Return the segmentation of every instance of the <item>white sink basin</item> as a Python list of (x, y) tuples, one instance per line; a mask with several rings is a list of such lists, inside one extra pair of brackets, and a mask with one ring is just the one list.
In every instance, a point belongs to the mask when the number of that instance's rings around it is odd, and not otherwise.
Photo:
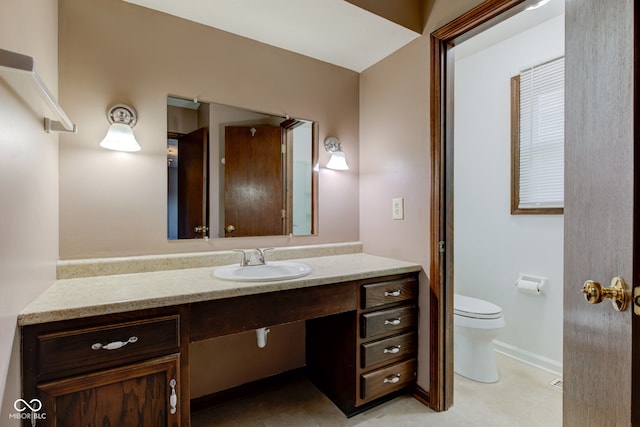
[(214, 272), (214, 276), (220, 279), (235, 281), (270, 281), (291, 279), (306, 276), (311, 272), (311, 268), (307, 265), (299, 262), (283, 261), (271, 261), (264, 265), (246, 266), (230, 265), (217, 268)]

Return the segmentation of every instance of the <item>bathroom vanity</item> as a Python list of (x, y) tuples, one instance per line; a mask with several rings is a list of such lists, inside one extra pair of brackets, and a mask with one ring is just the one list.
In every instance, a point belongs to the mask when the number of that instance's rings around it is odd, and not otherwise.
[(147, 425), (188, 426), (190, 422), (189, 369), (189, 344), (201, 340), (289, 322), (306, 321), (306, 369), (310, 380), (348, 416), (362, 411), (414, 386), (417, 366), (418, 276), (421, 267), (416, 264), (357, 253), (296, 260), (311, 266), (312, 271), (308, 276), (291, 280), (249, 283), (219, 280), (213, 276), (214, 267), (88, 277), (59, 280), (21, 313), (18, 321), (22, 331), (23, 399), (27, 402), (37, 398), (43, 403), (39, 414), (47, 414), (37, 425), (82, 425), (108, 420), (111, 425), (122, 425), (126, 413), (127, 424)]

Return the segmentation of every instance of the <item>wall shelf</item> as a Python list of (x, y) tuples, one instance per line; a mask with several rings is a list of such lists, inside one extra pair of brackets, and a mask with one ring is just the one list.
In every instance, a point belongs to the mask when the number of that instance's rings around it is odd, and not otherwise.
[[(11, 76), (18, 75), (26, 77), (31, 83), (29, 84), (33, 87), (49, 110), (55, 118), (44, 117), (44, 130), (49, 133), (50, 131), (77, 133), (77, 126), (71, 122), (71, 121), (49, 90), (35, 69), (35, 62), (33, 58), (29, 56), (6, 50), (0, 48), (0, 76), (10, 84)], [(30, 105), (32, 101), (23, 92), (23, 85), (12, 85), (18, 94)]]

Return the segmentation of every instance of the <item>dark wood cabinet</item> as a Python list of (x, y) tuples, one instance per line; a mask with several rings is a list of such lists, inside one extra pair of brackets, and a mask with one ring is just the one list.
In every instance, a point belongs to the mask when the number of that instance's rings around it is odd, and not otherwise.
[(107, 368), (171, 353), (177, 351), (180, 345), (179, 315), (172, 315), (140, 320), (77, 329), (73, 328), (57, 332), (37, 334), (37, 372), (40, 381), (57, 377), (62, 373), (69, 375)]
[(38, 425), (79, 427), (94, 426), (138, 426), (177, 427), (181, 425), (178, 399), (179, 387), (179, 355), (175, 354), (144, 362), (84, 375), (62, 379), (38, 385), (39, 396), (48, 417)]
[[(414, 387), (417, 365), (418, 273), (407, 273), (364, 280), (347, 281), (218, 299), (171, 306), (22, 326), (23, 400), (28, 403), (37, 398), (42, 404), (37, 426), (188, 426), (190, 422), (189, 377), (189, 343), (248, 330), (302, 320), (306, 321), (306, 361), (309, 378), (349, 417)], [(29, 420), (24, 420), (23, 425), (30, 426)]]
[(379, 340), (366, 342), (361, 345), (361, 367), (364, 369), (392, 362), (392, 361), (414, 356), (417, 352), (418, 339), (417, 332), (415, 330), (401, 335), (396, 335)]
[[(157, 309), (26, 326), (22, 330), (24, 400), (38, 399), (42, 404), (37, 426), (152, 426), (175, 427), (189, 424), (188, 376), (183, 375), (188, 371), (188, 334), (182, 319), (187, 313), (183, 307), (170, 310)], [(31, 425), (28, 419), (22, 425)]]
[(417, 368), (418, 282), (417, 273), (356, 282), (359, 304), (356, 311), (308, 320), (306, 344), (307, 371), (312, 382), (336, 404), (346, 415), (351, 416), (378, 404), (415, 385)]

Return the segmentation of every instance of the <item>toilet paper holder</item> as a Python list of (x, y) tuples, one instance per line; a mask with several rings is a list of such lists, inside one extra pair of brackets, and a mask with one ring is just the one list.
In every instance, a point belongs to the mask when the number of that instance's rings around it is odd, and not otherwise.
[(525, 274), (520, 274), (514, 285), (522, 292), (534, 295), (540, 295), (542, 294), (547, 282), (547, 278), (545, 277), (531, 275)]

